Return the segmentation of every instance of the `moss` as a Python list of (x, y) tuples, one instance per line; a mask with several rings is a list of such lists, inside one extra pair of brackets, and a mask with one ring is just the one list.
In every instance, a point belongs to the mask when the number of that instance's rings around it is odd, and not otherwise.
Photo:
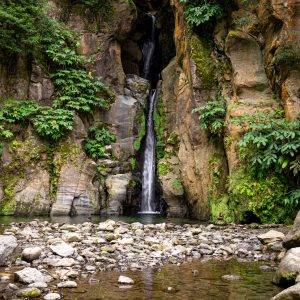
[(210, 88), (216, 83), (215, 72), (214, 61), (211, 57), (212, 47), (211, 42), (204, 38), (199, 37), (194, 34), (190, 39), (190, 43), (192, 51), (191, 50), (191, 55), (196, 65), (197, 70), (197, 74), (201, 79), (203, 88)]
[(142, 141), (146, 133), (146, 123), (145, 114), (143, 113), (135, 119), (138, 124), (140, 124), (140, 130), (138, 138), (135, 140), (134, 144), (134, 148), (137, 152), (138, 151), (140, 150)]
[(159, 176), (163, 176), (167, 174), (171, 171), (171, 168), (165, 163), (160, 162), (157, 167), (157, 171)]
[(177, 147), (179, 143), (180, 140), (178, 134), (176, 132), (172, 132), (168, 138), (167, 140), (167, 144), (170, 145)]
[(209, 163), (211, 172), (212, 184), (216, 187), (218, 187), (220, 185), (221, 181), (221, 158), (219, 155), (215, 154), (210, 158)]
[(158, 161), (163, 158), (165, 154), (166, 140), (166, 118), (164, 105), (162, 97), (160, 95), (157, 100), (154, 111), (153, 116), (154, 124), (154, 128), (156, 136), (156, 157), (157, 161)]
[(299, 50), (300, 52), (300, 47), (295, 46), (293, 42), (288, 42), (284, 45), (279, 47), (275, 53), (274, 62), (277, 67), (281, 67), (287, 68), (291, 67), (294, 69), (299, 69), (300, 67), (300, 57)]
[(23, 291), (21, 295), (23, 296), (21, 297), (28, 298), (36, 298), (40, 296), (41, 292), (37, 289), (30, 289)]
[(211, 218), (212, 222), (219, 224), (224, 224), (233, 222), (234, 220), (233, 212), (230, 210), (229, 205), (229, 200), (227, 195), (225, 195), (219, 198), (214, 198), (210, 200)]
[(48, 164), (48, 170), (50, 178), (50, 197), (53, 202), (56, 198), (58, 181), (61, 168), (67, 161), (74, 162), (76, 161), (76, 159), (81, 152), (80, 146), (73, 143), (68, 140), (58, 143), (49, 144), (47, 153), (48, 159), (47, 158)]
[(283, 202), (283, 198), (286, 194), (287, 190), (287, 186), (280, 181), (275, 175), (270, 174), (264, 178), (256, 179), (249, 175), (246, 169), (240, 169), (233, 172), (229, 178), (228, 191), (230, 199), (230, 204), (234, 211), (235, 218), (237, 222), (250, 222), (256, 219), (264, 223), (287, 223), (291, 218), (291, 211), (284, 206)]
[(286, 286), (287, 287), (292, 285), (295, 284), (295, 281), (297, 277), (298, 273), (296, 272), (283, 272), (279, 275), (281, 275), (279, 284), (282, 286)]
[(175, 179), (172, 183), (172, 187), (177, 190), (179, 190), (183, 188), (181, 180), (177, 178), (178, 179)]
[(136, 166), (136, 158), (131, 158), (130, 162), (131, 166), (131, 170), (134, 171)]

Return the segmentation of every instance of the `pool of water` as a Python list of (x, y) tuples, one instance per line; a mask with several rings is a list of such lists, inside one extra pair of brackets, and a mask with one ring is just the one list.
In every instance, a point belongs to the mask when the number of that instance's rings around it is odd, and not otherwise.
[(122, 221), (128, 223), (139, 222), (145, 224), (153, 224), (162, 223), (167, 221), (176, 224), (187, 224), (200, 223), (200, 221), (184, 218), (167, 218), (164, 216), (157, 214), (136, 214), (138, 215), (122, 216), (106, 216), (94, 215), (90, 217), (82, 215), (73, 217), (67, 216), (49, 216), (27, 217), (4, 216), (0, 216), (0, 224), (6, 225), (12, 222), (29, 222), (35, 219), (38, 219), (42, 221), (48, 221), (54, 223), (63, 223), (78, 224), (83, 223), (88, 221), (90, 222), (97, 223), (105, 221), (105, 220), (110, 219), (117, 221)]
[[(178, 266), (167, 266), (163, 267), (158, 271), (151, 270), (119, 273), (113, 272), (104, 272), (99, 274), (92, 279), (82, 279), (78, 289), (58, 291), (63, 293), (64, 299), (71, 300), (98, 300), (102, 299), (109, 300), (140, 300), (144, 299), (163, 300), (219, 300), (260, 300), (269, 299), (282, 290), (270, 283), (274, 272), (263, 272), (259, 268), (263, 263), (253, 262), (237, 262), (236, 260), (222, 261), (211, 260), (205, 262), (195, 261)], [(131, 277), (136, 282), (131, 286), (122, 286), (117, 283), (119, 274)], [(222, 279), (222, 275), (232, 274), (241, 276), (241, 280), (229, 281)]]

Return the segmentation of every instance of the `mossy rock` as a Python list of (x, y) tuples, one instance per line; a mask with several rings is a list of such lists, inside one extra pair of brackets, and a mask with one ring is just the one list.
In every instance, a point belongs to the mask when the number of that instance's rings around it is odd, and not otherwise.
[(215, 72), (215, 68), (214, 61), (211, 57), (211, 53), (213, 49), (211, 42), (204, 38), (201, 38), (194, 34), (190, 37), (191, 52), (191, 56), (195, 63), (197, 68), (196, 72), (202, 82), (203, 88), (210, 88), (216, 83)]

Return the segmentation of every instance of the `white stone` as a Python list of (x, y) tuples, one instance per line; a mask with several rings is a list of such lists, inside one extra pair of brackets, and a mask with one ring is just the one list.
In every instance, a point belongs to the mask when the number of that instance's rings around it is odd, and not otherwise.
[(129, 277), (121, 275), (120, 277), (119, 275), (118, 282), (118, 283), (123, 284), (133, 284), (134, 282), (134, 280)]
[(49, 282), (52, 280), (51, 276), (45, 275), (43, 274), (38, 270), (34, 268), (27, 267), (20, 271), (16, 272), (15, 271), (15, 275), (18, 281), (19, 281), (26, 284), (30, 284), (36, 282)]
[(30, 262), (34, 260), (39, 258), (41, 254), (42, 249), (39, 247), (28, 247), (30, 248), (25, 248), (22, 252), (22, 259), (23, 259)]
[(60, 300), (61, 298), (61, 296), (57, 293), (48, 293), (48, 294), (44, 296), (44, 300)]
[(60, 288), (77, 288), (77, 283), (74, 281), (63, 281), (65, 282), (61, 282), (57, 284), (57, 287)]
[(0, 235), (0, 266), (4, 266), (5, 265), (9, 262), (10, 256), (11, 256), (18, 245), (17, 241), (15, 237), (11, 235)]
[(58, 256), (67, 257), (73, 255), (75, 250), (74, 249), (73, 247), (68, 244), (64, 242), (59, 242), (54, 244), (53, 244), (49, 246), (53, 253), (60, 255)]

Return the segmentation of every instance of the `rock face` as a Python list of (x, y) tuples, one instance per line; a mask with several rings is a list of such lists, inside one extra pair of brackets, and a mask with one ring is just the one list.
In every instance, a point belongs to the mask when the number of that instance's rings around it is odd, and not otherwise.
[(10, 259), (13, 254), (15, 250), (18, 245), (17, 241), (15, 237), (11, 235), (0, 235), (0, 266), (3, 266), (8, 264), (10, 260)]

